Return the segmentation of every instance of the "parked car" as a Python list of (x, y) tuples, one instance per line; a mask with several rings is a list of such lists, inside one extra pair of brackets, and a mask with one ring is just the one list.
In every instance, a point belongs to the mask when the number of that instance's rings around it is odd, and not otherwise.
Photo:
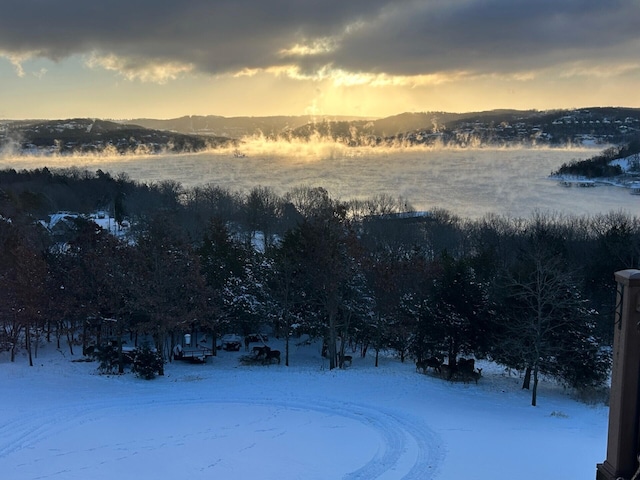
[(233, 334), (227, 334), (222, 337), (221, 344), (221, 349), (228, 351), (239, 351), (242, 345), (242, 339), (239, 335)]

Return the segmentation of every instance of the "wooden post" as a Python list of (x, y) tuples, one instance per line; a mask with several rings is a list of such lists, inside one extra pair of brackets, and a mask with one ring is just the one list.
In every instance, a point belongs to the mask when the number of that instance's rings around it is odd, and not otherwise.
[(597, 466), (596, 480), (616, 480), (620, 478), (627, 480), (633, 476), (638, 466), (640, 415), (639, 403), (640, 399), (640, 270), (631, 270), (616, 271), (615, 276), (617, 283), (617, 297), (616, 301), (612, 380), (611, 384), (607, 455), (606, 460)]

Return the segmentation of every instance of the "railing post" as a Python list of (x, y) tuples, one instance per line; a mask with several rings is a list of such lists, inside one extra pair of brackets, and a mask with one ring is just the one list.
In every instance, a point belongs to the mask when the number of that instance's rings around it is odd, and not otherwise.
[(606, 461), (597, 465), (596, 480), (615, 480), (621, 478), (628, 480), (634, 475), (638, 464), (637, 456), (640, 451), (639, 434), (640, 420), (640, 271), (631, 269), (616, 272), (617, 291), (614, 333), (612, 378), (611, 385), (607, 453)]

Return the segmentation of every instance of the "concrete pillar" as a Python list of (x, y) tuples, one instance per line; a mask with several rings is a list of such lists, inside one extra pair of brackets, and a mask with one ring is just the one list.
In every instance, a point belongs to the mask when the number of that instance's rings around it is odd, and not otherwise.
[(614, 273), (617, 284), (617, 297), (614, 328), (613, 363), (611, 389), (607, 452), (606, 460), (597, 466), (596, 480), (615, 480), (619, 478), (630, 479), (636, 471), (638, 463), (637, 457), (640, 450), (639, 436), (640, 422), (640, 270), (625, 270)]

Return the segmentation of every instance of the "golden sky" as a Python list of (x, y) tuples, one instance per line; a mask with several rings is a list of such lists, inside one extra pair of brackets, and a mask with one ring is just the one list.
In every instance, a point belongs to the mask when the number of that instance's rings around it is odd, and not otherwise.
[(0, 17), (0, 119), (92, 117), (118, 119), (146, 117), (169, 118), (190, 115), (254, 116), (311, 114), (380, 117), (411, 111), (438, 111), (461, 112), (503, 108), (542, 109), (602, 106), (640, 107), (640, 0), (284, 0), (112, 0), (99, 3), (75, 0), (4, 0)]

